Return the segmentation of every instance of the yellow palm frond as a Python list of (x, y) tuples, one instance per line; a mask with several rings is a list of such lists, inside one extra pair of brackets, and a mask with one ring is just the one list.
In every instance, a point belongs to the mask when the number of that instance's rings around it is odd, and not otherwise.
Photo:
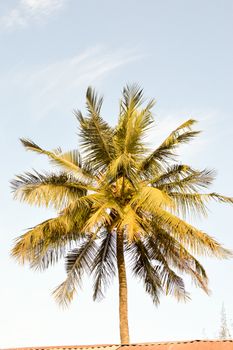
[(160, 146), (147, 157), (143, 160), (140, 167), (141, 171), (149, 171), (147, 170), (154, 167), (156, 173), (160, 170), (163, 163), (166, 165), (167, 161), (175, 157), (174, 151), (176, 147), (183, 143), (187, 143), (201, 132), (197, 131), (191, 131), (191, 127), (197, 122), (191, 118), (182, 124), (170, 134)]
[(12, 182), (12, 186), (14, 193), (14, 198), (26, 202), (31, 205), (43, 206), (48, 207), (53, 207), (58, 210), (62, 210), (63, 209), (78, 198), (85, 195), (88, 189), (89, 188), (81, 183), (78, 183), (76, 179), (69, 175), (65, 173), (57, 174), (41, 174), (37, 172), (33, 173), (27, 173), (22, 175), (18, 175)]
[(161, 227), (164, 228), (183, 245), (189, 249), (195, 254), (202, 255), (214, 256), (218, 258), (228, 258), (232, 256), (232, 252), (222, 247), (216, 240), (205, 233), (197, 229), (183, 220), (165, 210), (158, 208), (156, 214), (156, 220)]
[(143, 220), (137, 214), (130, 205), (128, 205), (124, 208), (123, 212), (122, 217), (119, 224), (119, 230), (123, 230), (125, 232), (127, 240), (130, 242), (133, 241), (138, 234), (146, 234), (142, 225), (140, 224), (143, 224)]
[(26, 149), (37, 153), (47, 155), (53, 163), (61, 167), (65, 170), (72, 173), (82, 179), (82, 180), (89, 181), (93, 179), (93, 176), (82, 169), (78, 163), (77, 151), (75, 151), (67, 152), (63, 154), (60, 149), (59, 149), (55, 151), (48, 151), (43, 149), (36, 144), (32, 141), (28, 139), (22, 139), (24, 138), (20, 139), (22, 143)]
[(187, 193), (171, 192), (169, 195), (172, 199), (176, 205), (175, 206), (175, 212), (184, 216), (186, 218), (187, 214), (192, 215), (200, 214), (206, 217), (207, 215), (207, 203), (212, 200), (213, 200), (225, 203), (229, 203), (233, 204), (233, 198), (220, 195), (216, 193), (208, 193), (204, 194), (200, 193)]
[(144, 210), (150, 212), (156, 212), (157, 208), (160, 207), (166, 208), (168, 207), (173, 208), (175, 203), (173, 201), (171, 197), (169, 197), (167, 193), (163, 191), (153, 187), (147, 186), (142, 186), (139, 191), (135, 193), (130, 202), (132, 206), (135, 206), (135, 208), (140, 208), (140, 207)]
[(78, 230), (78, 225), (70, 220), (65, 216), (59, 216), (56, 218), (47, 220), (36, 226), (18, 238), (13, 248), (11, 253), (13, 257), (17, 259), (18, 262), (23, 264), (27, 261), (35, 267), (37, 262), (39, 262), (39, 258), (47, 252), (49, 248), (53, 247), (53, 255), (51, 255), (52, 263), (57, 259), (62, 251), (63, 247), (69, 246), (72, 241), (74, 241), (80, 237), (80, 233)]

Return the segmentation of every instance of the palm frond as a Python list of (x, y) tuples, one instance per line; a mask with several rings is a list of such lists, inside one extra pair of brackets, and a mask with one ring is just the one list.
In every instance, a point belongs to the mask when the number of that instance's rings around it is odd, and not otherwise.
[(144, 234), (146, 233), (143, 226), (143, 221), (133, 208), (132, 209), (131, 205), (126, 205), (128, 206), (125, 206), (121, 220), (119, 222), (119, 229), (124, 231), (126, 235), (128, 242), (133, 241), (138, 234)]
[(145, 159), (142, 162), (140, 167), (141, 171), (147, 171), (150, 167), (154, 167), (156, 171), (161, 170), (161, 165), (166, 164), (167, 161), (173, 159), (175, 155), (174, 151), (179, 145), (183, 143), (187, 143), (201, 132), (197, 131), (191, 131), (191, 127), (197, 122), (192, 119), (186, 121), (186, 122), (182, 124), (169, 135), (162, 144)]
[(74, 249), (67, 255), (66, 260), (66, 268), (67, 276), (64, 282), (57, 287), (54, 291), (53, 294), (57, 302), (62, 306), (68, 306), (72, 300), (77, 288), (80, 284), (84, 272), (90, 272), (91, 268), (92, 262), (96, 254), (96, 244), (94, 238), (96, 238), (92, 235), (87, 238), (80, 246), (79, 248)]
[(220, 195), (221, 194), (213, 193), (202, 194), (200, 193), (185, 193), (173, 192), (169, 194), (175, 204), (175, 211), (178, 215), (181, 214), (186, 218), (187, 214), (191, 215), (198, 214), (205, 216), (207, 216), (207, 208), (206, 204), (211, 200), (213, 200), (224, 203), (233, 204), (233, 198)]
[(131, 267), (133, 272), (135, 276), (139, 278), (144, 284), (146, 292), (150, 295), (152, 299), (155, 304), (159, 304), (159, 299), (162, 289), (161, 281), (155, 267), (152, 263), (149, 256), (148, 257), (148, 252), (146, 248), (140, 239), (130, 243), (128, 250), (130, 261)]
[(27, 172), (27, 173), (17, 176), (11, 183), (14, 194), (14, 198), (26, 202), (31, 205), (44, 206), (48, 207), (51, 206), (56, 209), (61, 210), (69, 204), (69, 203), (74, 201), (78, 198), (85, 195), (88, 189), (86, 185), (78, 182), (73, 176), (66, 173), (62, 173), (58, 174), (54, 173), (50, 174), (42, 174), (35, 171), (34, 173)]
[(153, 100), (149, 101), (146, 107), (139, 109), (143, 101), (143, 90), (134, 84), (133, 86), (127, 86), (123, 91), (123, 97), (121, 101), (120, 119), (114, 135), (113, 141), (117, 156), (125, 155), (129, 154), (133, 157), (139, 161), (143, 156), (146, 151), (146, 147), (143, 141), (145, 134), (148, 130), (153, 122), (153, 116), (151, 110), (156, 102)]
[(81, 165), (80, 157), (78, 151), (74, 151), (62, 153), (60, 149), (58, 149), (54, 151), (48, 151), (43, 149), (29, 139), (26, 139), (22, 138), (20, 140), (24, 147), (28, 150), (41, 154), (47, 155), (52, 162), (57, 165), (61, 167), (65, 170), (72, 173), (82, 179), (86, 181), (90, 181), (94, 177), (89, 173), (88, 173), (82, 169), (80, 165)]
[(105, 169), (114, 157), (114, 150), (112, 145), (113, 129), (102, 119), (100, 115), (100, 111), (102, 103), (102, 98), (98, 98), (96, 92), (90, 86), (87, 90), (86, 99), (87, 109), (89, 113), (85, 119), (80, 111), (75, 111), (75, 115), (78, 120), (80, 128), (80, 138), (81, 146), (84, 152), (85, 157), (95, 170), (101, 171), (101, 169)]
[(155, 187), (168, 192), (177, 191), (185, 192), (190, 191), (197, 192), (201, 188), (206, 188), (211, 185), (215, 177), (215, 171), (213, 170), (205, 169), (201, 171), (196, 170), (187, 165), (179, 165), (175, 164), (175, 165), (170, 166), (159, 175), (151, 180), (150, 179), (150, 183)]
[(86, 223), (85, 227), (84, 228), (86, 232), (89, 232), (100, 227), (105, 226), (111, 225), (112, 221), (111, 210), (118, 212), (119, 207), (118, 206), (114, 201), (108, 201), (92, 209), (92, 212), (89, 218)]
[(141, 89), (137, 84), (134, 84), (130, 85), (126, 85), (123, 89), (121, 104), (121, 110), (120, 115), (124, 114), (126, 112), (130, 111), (130, 112), (135, 110), (140, 107), (143, 102), (143, 89)]
[(129, 181), (134, 188), (137, 188), (137, 186), (140, 180), (137, 173), (137, 164), (134, 159), (130, 156), (126, 154), (123, 154), (113, 160), (109, 166), (103, 181), (107, 181), (109, 183), (113, 183), (118, 179), (123, 177)]
[(79, 224), (71, 221), (65, 216), (58, 216), (57, 218), (49, 219), (34, 227), (19, 237), (18, 237), (10, 254), (20, 263), (24, 264), (25, 262), (29, 262), (34, 269), (37, 266), (42, 268), (57, 262), (60, 257), (62, 257), (65, 247), (69, 246), (73, 242), (79, 240), (81, 235)]
[[(163, 288), (163, 291), (166, 295), (169, 294), (175, 297), (179, 301), (185, 301), (189, 300), (189, 295), (186, 290), (183, 279), (179, 276), (177, 274), (169, 265), (170, 258), (169, 251), (165, 250), (170, 248), (166, 246), (163, 252), (161, 249), (159, 239), (157, 242), (157, 235), (155, 236), (148, 236), (144, 238), (144, 244), (147, 250), (151, 260), (155, 263), (156, 267), (156, 272), (160, 278), (161, 284)], [(173, 263), (172, 266), (176, 266)]]
[(116, 265), (115, 267), (116, 257), (115, 253), (116, 251), (116, 242), (115, 235), (111, 232), (105, 231), (101, 239), (100, 247), (99, 247), (94, 260), (92, 264), (92, 271), (94, 274), (94, 281), (93, 290), (94, 288), (93, 299), (96, 300), (100, 300), (104, 297), (104, 293), (109, 285), (116, 272)]
[(153, 187), (147, 186), (141, 186), (141, 187), (132, 197), (130, 203), (133, 207), (138, 208), (136, 209), (141, 208), (146, 211), (151, 212), (149, 211), (155, 212), (157, 209), (157, 207), (168, 208), (172, 208), (174, 205), (174, 203), (167, 193), (159, 189)]
[(219, 193), (212, 192), (214, 193), (202, 194), (201, 195), (201, 196), (206, 198), (206, 200), (208, 200), (212, 199), (218, 202), (230, 204), (233, 204), (233, 197), (230, 197), (218, 194)]
[(209, 198), (209, 197), (205, 195), (201, 195), (198, 193), (185, 193), (173, 192), (169, 194), (175, 204), (174, 209), (174, 213), (185, 218), (188, 216), (200, 215), (201, 216), (207, 217), (207, 208), (206, 203)]
[[(151, 258), (156, 260), (160, 262), (165, 268), (165, 273), (169, 272), (169, 265), (173, 266), (177, 270), (190, 276), (192, 280), (196, 285), (204, 290), (207, 294), (209, 293), (208, 284), (208, 278), (206, 272), (201, 264), (186, 250), (182, 244), (181, 244), (164, 230), (159, 227), (155, 227), (154, 234), (146, 238), (146, 243), (151, 254)], [(175, 292), (175, 296), (182, 299), (186, 299), (188, 296), (185, 291), (182, 281), (179, 289), (179, 283), (174, 287), (178, 288)], [(171, 280), (173, 280), (172, 276), (171, 274)]]
[(232, 256), (232, 252), (222, 247), (216, 240), (200, 230), (197, 229), (183, 220), (161, 208), (157, 208), (156, 214), (156, 220), (157, 224), (167, 231), (183, 245), (193, 252), (195, 254), (211, 256), (214, 256), (218, 258), (228, 258)]

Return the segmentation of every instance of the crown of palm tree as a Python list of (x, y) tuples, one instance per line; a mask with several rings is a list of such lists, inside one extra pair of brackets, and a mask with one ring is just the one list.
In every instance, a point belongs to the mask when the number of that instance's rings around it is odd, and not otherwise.
[(120, 260), (126, 255), (133, 274), (141, 279), (154, 302), (158, 303), (162, 293), (174, 295), (177, 299), (189, 299), (181, 274), (188, 274), (198, 287), (208, 293), (208, 279), (204, 269), (195, 256), (204, 255), (226, 258), (232, 254), (210, 236), (189, 224), (185, 221), (188, 214), (207, 215), (206, 205), (211, 200), (233, 204), (233, 199), (216, 193), (201, 193), (212, 183), (215, 174), (211, 169), (197, 170), (188, 165), (177, 163), (175, 158), (177, 147), (192, 140), (200, 132), (191, 130), (196, 120), (188, 120), (171, 133), (157, 149), (150, 151), (145, 142), (145, 138), (153, 123), (152, 108), (155, 102), (151, 99), (145, 106), (143, 98), (143, 92), (138, 86), (125, 86), (121, 100), (118, 124), (111, 128), (100, 115), (103, 99), (99, 97), (93, 89), (88, 88), (86, 96), (87, 115), (83, 116), (80, 111), (74, 112), (79, 123), (82, 157), (77, 150), (63, 153), (61, 149), (46, 151), (30, 140), (21, 138), (22, 144), (29, 150), (41, 154), (47, 155), (54, 165), (58, 165), (61, 170), (50, 173), (29, 172), (18, 176), (12, 181), (15, 198), (33, 205), (51, 207), (58, 211), (57, 217), (47, 220), (36, 226), (18, 238), (12, 251), (13, 256), (21, 263), (28, 262), (32, 268), (44, 270), (64, 256), (67, 274), (66, 280), (54, 290), (55, 297), (60, 304), (67, 305), (72, 299), (81, 281), (84, 272), (92, 273), (94, 280), (94, 299), (102, 298), (107, 287), (121, 265)]

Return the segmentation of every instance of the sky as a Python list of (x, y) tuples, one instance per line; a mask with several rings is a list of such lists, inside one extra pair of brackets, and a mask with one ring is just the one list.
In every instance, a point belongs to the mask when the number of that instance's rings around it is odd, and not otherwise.
[[(90, 84), (104, 95), (103, 117), (112, 125), (117, 121), (119, 100), (123, 86), (128, 83), (137, 83), (144, 88), (145, 96), (157, 99), (154, 109), (155, 127), (150, 135), (151, 147), (155, 147), (170, 131), (189, 118), (193, 118), (199, 121), (197, 128), (203, 131), (197, 140), (180, 150), (180, 160), (197, 168), (215, 168), (218, 175), (211, 191), (233, 196), (232, 180), (233, 168), (232, 156), (233, 138), (233, 101), (232, 97), (233, 81), (233, 2), (229, 0), (116, 0), (1, 0), (0, 5), (0, 42), (1, 48), (0, 81), (0, 135), (1, 159), (0, 202), (0, 237), (1, 243), (0, 266), (0, 348), (27, 346), (119, 343), (117, 287), (116, 281), (100, 304), (92, 302), (91, 280), (86, 278), (81, 289), (68, 309), (60, 309), (51, 295), (54, 288), (63, 281), (65, 274), (63, 262), (43, 273), (39, 273), (18, 265), (9, 255), (15, 239), (27, 229), (54, 215), (51, 210), (32, 207), (13, 200), (9, 182), (16, 175), (32, 169), (42, 170), (49, 169), (48, 160), (24, 150), (19, 141), (19, 137), (29, 137), (44, 148), (53, 149), (60, 146), (66, 151), (78, 147), (77, 126), (73, 109), (85, 109), (85, 91)], [(220, 327), (220, 310), (224, 302), (230, 329), (233, 318), (233, 260), (223, 261), (201, 258), (209, 276), (212, 293), (209, 297), (187, 281), (192, 300), (185, 304), (179, 303), (173, 298), (163, 297), (159, 306), (155, 307), (140, 283), (129, 276), (129, 323), (132, 342), (153, 342), (157, 341), (211, 338), (217, 337)], [(210, 207), (208, 219), (195, 219), (196, 225), (217, 239), (228, 248), (233, 249), (232, 207), (212, 203)]]

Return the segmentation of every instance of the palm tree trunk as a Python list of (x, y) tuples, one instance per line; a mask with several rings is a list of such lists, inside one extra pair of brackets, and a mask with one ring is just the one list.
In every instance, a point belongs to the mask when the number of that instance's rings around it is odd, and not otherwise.
[(117, 235), (117, 265), (118, 269), (119, 291), (119, 314), (120, 328), (120, 332), (121, 344), (129, 344), (129, 338), (128, 317), (128, 309), (127, 286), (127, 281), (125, 264), (124, 255), (124, 241), (123, 232), (118, 230)]

